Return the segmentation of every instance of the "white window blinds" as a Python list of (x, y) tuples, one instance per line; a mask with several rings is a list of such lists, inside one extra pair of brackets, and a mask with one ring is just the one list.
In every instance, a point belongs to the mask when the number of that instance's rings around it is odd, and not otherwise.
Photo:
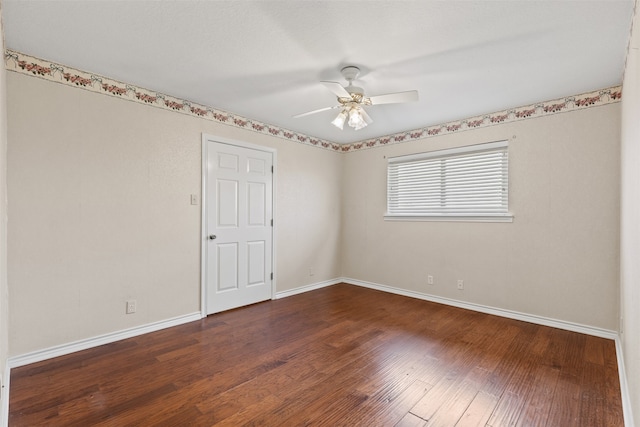
[(508, 148), (507, 141), (492, 143), (392, 158), (388, 159), (387, 198), (387, 217), (427, 217), (431, 216), (448, 217), (489, 217), (510, 216), (508, 210)]

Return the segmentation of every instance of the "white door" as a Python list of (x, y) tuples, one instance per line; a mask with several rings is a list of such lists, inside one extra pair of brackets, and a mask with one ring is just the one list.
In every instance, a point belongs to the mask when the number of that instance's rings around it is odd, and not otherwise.
[(210, 314), (266, 300), (272, 298), (272, 231), (273, 153), (229, 144), (206, 140), (206, 222), (205, 244), (206, 256), (206, 313)]

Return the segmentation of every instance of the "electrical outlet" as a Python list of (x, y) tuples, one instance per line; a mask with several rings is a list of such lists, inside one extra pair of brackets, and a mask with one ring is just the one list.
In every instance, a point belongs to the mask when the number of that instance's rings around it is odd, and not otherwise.
[(457, 289), (459, 290), (463, 290), (464, 288), (464, 281), (462, 279), (458, 279), (457, 282)]
[(427, 278), (427, 284), (429, 285), (433, 285), (434, 283), (434, 279), (432, 275), (428, 275)]
[(126, 314), (132, 314), (136, 312), (136, 300), (130, 300), (126, 301)]
[(314, 276), (315, 272), (313, 268), (309, 268), (309, 276)]

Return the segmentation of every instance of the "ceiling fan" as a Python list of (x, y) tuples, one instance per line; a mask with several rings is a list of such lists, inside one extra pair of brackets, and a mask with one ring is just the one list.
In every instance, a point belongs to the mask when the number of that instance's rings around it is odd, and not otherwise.
[(350, 127), (359, 130), (374, 122), (364, 109), (363, 106), (373, 106), (383, 104), (412, 102), (418, 100), (418, 91), (416, 90), (366, 97), (362, 88), (353, 85), (353, 80), (355, 80), (360, 73), (360, 69), (355, 66), (347, 66), (341, 69), (341, 73), (348, 83), (348, 86), (344, 87), (339, 83), (328, 81), (321, 81), (321, 83), (337, 96), (338, 105), (322, 108), (293, 116), (293, 118), (298, 118), (333, 109), (340, 108), (340, 113), (331, 123), (342, 130), (346, 121)]

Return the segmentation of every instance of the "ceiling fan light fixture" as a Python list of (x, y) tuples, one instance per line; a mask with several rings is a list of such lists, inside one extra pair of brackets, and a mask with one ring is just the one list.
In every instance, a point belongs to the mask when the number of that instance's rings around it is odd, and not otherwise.
[(363, 121), (362, 122), (357, 124), (354, 128), (356, 131), (361, 129), (367, 126), (367, 123)]
[(338, 115), (331, 123), (335, 126), (339, 128), (341, 130), (343, 130), (344, 124), (347, 117), (347, 114), (345, 110), (342, 110)]
[(349, 111), (349, 118), (348, 125), (356, 130), (360, 130), (368, 125), (362, 116), (359, 108), (355, 107)]
[(329, 110), (339, 108), (341, 112), (330, 122), (335, 126), (343, 131), (345, 122), (356, 131), (364, 128), (373, 122), (371, 118), (363, 107), (366, 106), (374, 106), (380, 104), (387, 104), (411, 102), (418, 100), (418, 93), (416, 90), (391, 93), (369, 97), (365, 96), (364, 89), (353, 85), (353, 81), (357, 78), (360, 72), (360, 68), (353, 66), (346, 66), (341, 69), (341, 73), (348, 83), (346, 87), (340, 83), (331, 81), (322, 81), (321, 83), (330, 91), (337, 96), (338, 105), (318, 109), (293, 116), (295, 118), (303, 117)]

